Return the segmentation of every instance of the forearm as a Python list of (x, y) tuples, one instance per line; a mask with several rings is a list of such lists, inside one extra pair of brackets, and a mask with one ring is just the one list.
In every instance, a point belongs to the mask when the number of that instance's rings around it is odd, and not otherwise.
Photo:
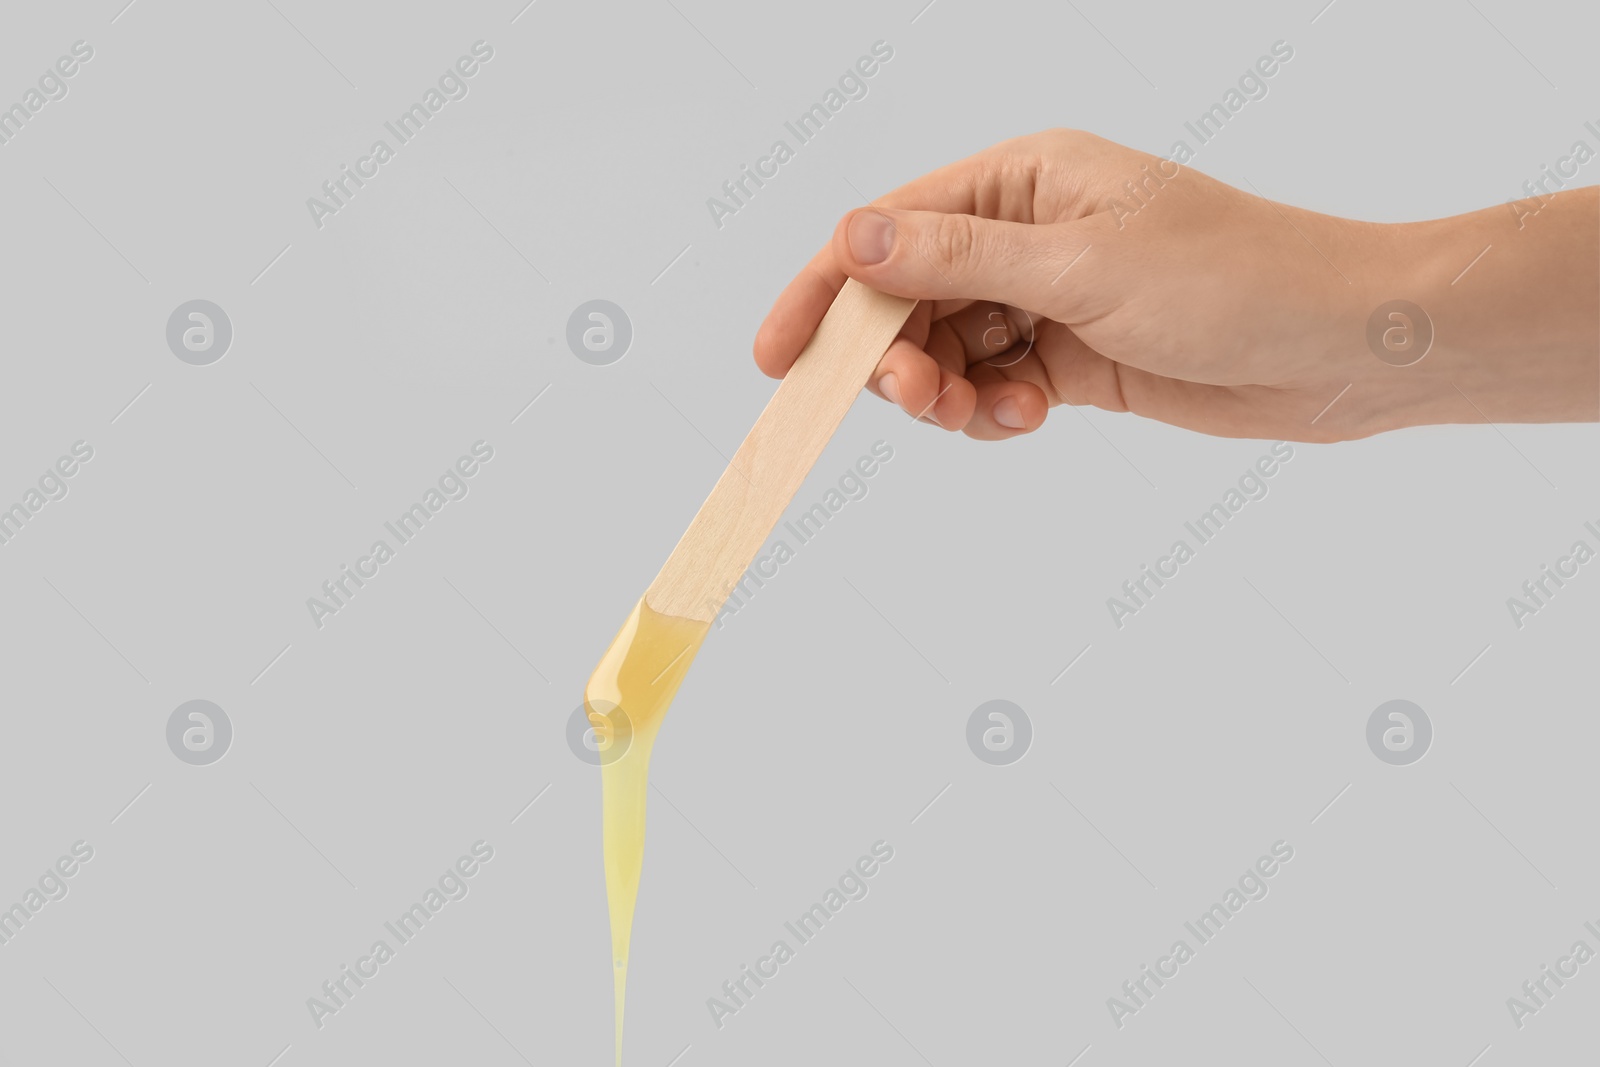
[(1593, 421), (1600, 417), (1600, 188), (1584, 188), (1546, 197), (1445, 219), (1390, 227), (1378, 243), (1379, 261), (1362, 286), (1368, 313), (1393, 299), (1409, 300), (1424, 310), (1434, 332), (1429, 352), (1411, 365), (1379, 343), (1368, 383), (1389, 393), (1377, 403), (1398, 426), (1442, 423)]

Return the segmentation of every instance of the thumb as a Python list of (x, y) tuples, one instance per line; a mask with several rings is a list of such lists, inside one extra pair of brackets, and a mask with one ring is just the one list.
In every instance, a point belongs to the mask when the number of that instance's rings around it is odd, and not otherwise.
[(1070, 264), (1089, 247), (1088, 236), (1072, 223), (1032, 224), (991, 220), (971, 215), (868, 207), (852, 212), (839, 222), (831, 245), (837, 263), (847, 275), (888, 294), (923, 300), (987, 300), (1028, 309), (1060, 319), (1068, 318), (1076, 286), (1055, 284)]

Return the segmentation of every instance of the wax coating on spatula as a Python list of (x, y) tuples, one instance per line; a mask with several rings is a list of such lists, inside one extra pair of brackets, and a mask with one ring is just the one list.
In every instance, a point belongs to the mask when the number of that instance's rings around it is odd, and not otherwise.
[(660, 615), (640, 600), (587, 683), (584, 700), (601, 746), (604, 858), (611, 931), (615, 997), (616, 1059), (620, 1067), (627, 974), (632, 927), (643, 861), (649, 761), (660, 722), (709, 628), (709, 622)]

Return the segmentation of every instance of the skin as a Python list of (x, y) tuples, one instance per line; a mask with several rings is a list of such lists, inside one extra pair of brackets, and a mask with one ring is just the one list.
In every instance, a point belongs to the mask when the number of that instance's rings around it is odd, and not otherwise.
[[(1177, 164), (1081, 132), (1056, 130), (1008, 141), (918, 179), (841, 219), (830, 243), (787, 285), (755, 337), (755, 362), (770, 377), (786, 374), (847, 277), (921, 303), (874, 373), (868, 388), (924, 420), (981, 440), (1000, 440), (1038, 429), (1058, 403), (1137, 414), (1212, 435), (1331, 443), (1424, 424), (1593, 421), (1600, 417), (1600, 188), (1569, 190), (1445, 219), (1399, 225), (1359, 222), (1277, 204)], [(1435, 338), (1424, 356), (1378, 357), (1368, 343), (1368, 321), (1380, 306), (1398, 298), (1424, 308)]]

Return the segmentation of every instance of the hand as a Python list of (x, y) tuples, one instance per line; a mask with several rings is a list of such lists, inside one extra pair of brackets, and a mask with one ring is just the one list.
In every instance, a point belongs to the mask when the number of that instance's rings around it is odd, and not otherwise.
[[(1600, 199), (1588, 188), (1435, 222), (1387, 225), (1351, 221), (1274, 203), (1173, 163), (1077, 131), (1052, 131), (1009, 141), (918, 179), (841, 220), (831, 241), (785, 289), (755, 337), (755, 361), (771, 377), (785, 375), (848, 276), (886, 292), (922, 301), (875, 371), (868, 388), (926, 421), (988, 441), (1037, 430), (1051, 406), (1064, 403), (1135, 413), (1213, 435), (1317, 441), (1343, 440), (1422, 423), (1593, 420), (1599, 407)], [(1426, 310), (1435, 340), (1423, 359), (1405, 368), (1380, 358), (1368, 343), (1368, 319), (1394, 298), (1412, 301)]]

